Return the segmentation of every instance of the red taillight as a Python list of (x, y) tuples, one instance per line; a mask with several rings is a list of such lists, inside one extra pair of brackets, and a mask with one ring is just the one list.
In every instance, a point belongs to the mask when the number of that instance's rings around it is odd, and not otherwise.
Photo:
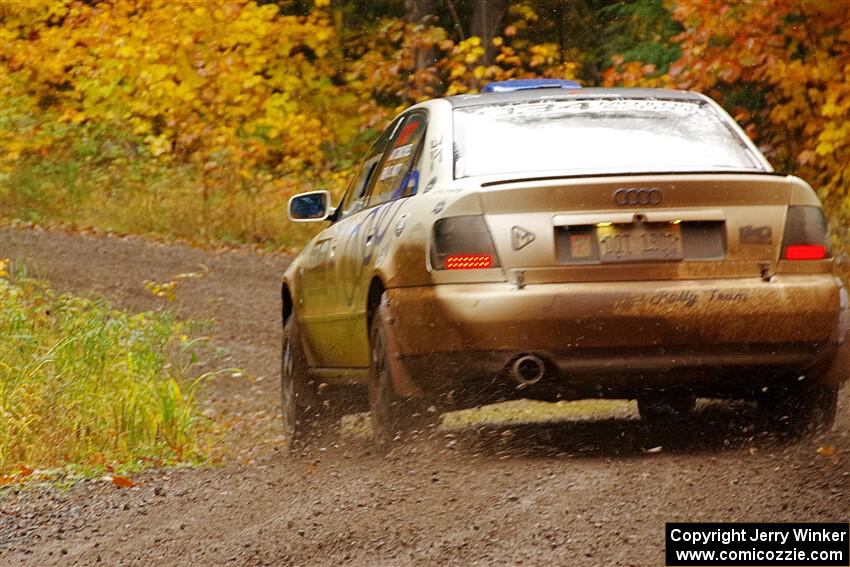
[(826, 220), (821, 207), (809, 206), (791, 205), (788, 209), (782, 247), (784, 260), (821, 260), (831, 256), (828, 244), (828, 232)]
[(493, 263), (492, 256), (488, 255), (462, 255), (458, 256), (448, 256), (445, 261), (445, 269), (471, 269), (490, 268)]
[(482, 215), (464, 215), (444, 218), (435, 221), (433, 228), (433, 237), (431, 249), (431, 266), (436, 270), (459, 270), (496, 268), (500, 267), (499, 259), (487, 225)]
[(785, 250), (785, 258), (789, 260), (817, 260), (826, 258), (826, 246), (822, 245), (788, 245)]

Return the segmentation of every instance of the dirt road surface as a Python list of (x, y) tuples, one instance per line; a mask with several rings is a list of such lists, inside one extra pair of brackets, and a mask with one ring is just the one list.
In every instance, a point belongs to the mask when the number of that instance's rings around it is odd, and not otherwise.
[(208, 414), (230, 427), (223, 465), (205, 468), (152, 471), (141, 476), (142, 485), (126, 490), (102, 481), (83, 482), (66, 492), (42, 490), (0, 493), (0, 565), (499, 565), (663, 565), (664, 523), (668, 521), (849, 521), (850, 509), (850, 390), (843, 388), (835, 428), (818, 438), (788, 444), (760, 431), (758, 413), (745, 404), (709, 404), (680, 431), (651, 432), (640, 424), (631, 405), (618, 404), (609, 416), (574, 417), (558, 423), (498, 423), (434, 431), (430, 436), (398, 446), (386, 455), (374, 450), (368, 439), (334, 430), (324, 435), (319, 446), (295, 457), (284, 452), (278, 429), (279, 278), (289, 258), (243, 251), (212, 252), (181, 245), (152, 243), (141, 239), (73, 235), (58, 231), (7, 228), (0, 230), (0, 256), (23, 261), (58, 290), (99, 294), (124, 309), (143, 310), (161, 306), (142, 285), (145, 280), (165, 281), (182, 272), (204, 272), (203, 278), (186, 280), (173, 307), (181, 317), (215, 320), (215, 341), (229, 349), (232, 365), (245, 368), (245, 376), (221, 378), (209, 387)]

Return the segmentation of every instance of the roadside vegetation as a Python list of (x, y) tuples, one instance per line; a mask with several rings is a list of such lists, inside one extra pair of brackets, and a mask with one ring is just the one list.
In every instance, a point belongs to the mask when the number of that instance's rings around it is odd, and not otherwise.
[(229, 0), (213, 3), (52, 0), (0, 4), (0, 220), (51, 223), (213, 242), (249, 242), (271, 247), (298, 247), (312, 229), (285, 223), (286, 200), (297, 191), (327, 188), (340, 195), (356, 160), (389, 117), (411, 103), (437, 96), (477, 92), (490, 81), (514, 78), (549, 77), (576, 79), (588, 86), (662, 86), (704, 91), (719, 100), (742, 124), (780, 171), (801, 175), (817, 188), (829, 209), (837, 252), (850, 249), (850, 120), (850, 13), (843, 2), (780, 0), (741, 3), (728, 0), (388, 0)]
[(166, 310), (134, 314), (114, 309), (103, 301), (52, 292), (41, 282), (9, 273), (9, 261), (0, 260), (0, 486), (25, 481), (32, 475), (53, 478), (127, 473), (153, 465), (200, 463), (205, 459), (206, 449), (214, 434), (211, 422), (200, 414), (198, 398), (207, 375), (198, 370), (198, 354), (205, 339), (193, 337), (202, 329), (196, 324), (176, 321)]

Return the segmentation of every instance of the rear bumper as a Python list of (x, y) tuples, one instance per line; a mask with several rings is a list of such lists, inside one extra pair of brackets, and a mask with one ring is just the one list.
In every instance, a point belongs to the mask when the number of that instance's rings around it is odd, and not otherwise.
[(509, 283), (460, 284), (388, 289), (393, 333), (400, 359), (406, 363), (414, 389), (437, 391), (457, 386), (458, 381), (490, 377), (503, 371), (510, 360), (526, 352), (543, 357), (552, 372), (582, 391), (610, 385), (611, 392), (625, 390), (638, 379), (642, 385), (696, 381), (709, 370), (718, 375), (731, 368), (781, 368), (795, 369), (834, 367), (824, 375), (836, 383), (847, 379), (847, 372), (831, 363), (842, 353), (847, 357), (847, 301), (838, 280), (829, 274), (778, 276), (768, 283), (758, 278), (680, 281), (576, 283), (529, 285), (521, 289)]

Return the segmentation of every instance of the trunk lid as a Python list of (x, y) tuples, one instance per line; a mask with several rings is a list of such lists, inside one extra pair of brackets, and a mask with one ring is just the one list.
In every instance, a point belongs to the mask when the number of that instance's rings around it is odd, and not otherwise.
[(657, 174), (490, 182), (484, 183), (478, 195), (502, 265), (509, 274), (519, 272), (526, 283), (585, 281), (660, 280), (754, 277), (772, 275), (778, 262), (791, 185), (783, 175), (708, 173), (704, 174)]

